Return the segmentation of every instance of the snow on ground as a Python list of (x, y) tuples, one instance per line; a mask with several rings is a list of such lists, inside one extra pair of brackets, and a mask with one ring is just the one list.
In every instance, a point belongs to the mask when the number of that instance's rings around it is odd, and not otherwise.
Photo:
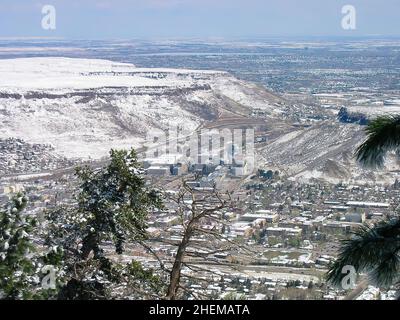
[(257, 278), (267, 278), (271, 280), (278, 280), (293, 281), (297, 280), (302, 281), (318, 283), (319, 281), (318, 277), (314, 276), (296, 273), (290, 274), (291, 273), (286, 273), (270, 272), (262, 271), (244, 270), (244, 273), (252, 277)]
[(382, 105), (374, 106), (352, 106), (348, 108), (349, 113), (350, 112), (359, 113), (367, 114), (365, 115), (372, 116), (386, 115), (393, 114), (399, 114), (400, 112), (400, 104), (397, 106), (386, 106)]
[(377, 300), (377, 298), (380, 292), (379, 288), (377, 288), (373, 286), (370, 285), (356, 300)]
[(17, 137), (31, 143), (50, 143), (61, 154), (69, 158), (100, 158), (106, 155), (111, 148), (121, 148), (140, 147), (151, 127), (165, 128), (180, 125), (187, 131), (193, 131), (200, 123), (199, 119), (184, 110), (165, 97), (155, 97), (144, 95), (135, 95), (133, 96), (119, 96), (107, 102), (95, 98), (84, 105), (77, 102), (78, 98), (38, 99), (26, 101), (15, 99), (0, 99), (0, 128), (0, 137)]
[(273, 105), (280, 100), (275, 96), (264, 90), (255, 84), (239, 80), (232, 77), (220, 77), (216, 79), (214, 84), (212, 85), (214, 89), (235, 102), (242, 105), (253, 109), (257, 109), (267, 111), (273, 114), (279, 115), (282, 111)]
[(2, 177), (2, 178), (4, 181), (11, 180), (15, 180), (22, 181), (36, 178), (36, 179), (40, 178), (44, 178), (45, 177), (50, 176), (50, 173), (40, 173), (36, 174), (29, 174), (13, 175), (13, 176), (9, 178), (5, 177), (7, 178)]
[(328, 182), (334, 184), (340, 183), (344, 179), (342, 178), (337, 178), (326, 175), (326, 173), (316, 170), (306, 170), (295, 176), (292, 180), (300, 181), (306, 183), (313, 179), (320, 179)]
[(181, 75), (189, 75), (194, 76), (223, 74), (223, 72), (213, 71), (199, 71), (193, 70), (136, 68), (133, 64), (119, 63), (106, 60), (91, 59), (57, 58), (32, 58), (6, 59), (0, 60), (0, 91), (33, 90), (37, 89), (41, 90), (46, 89), (86, 89), (106, 87), (114, 87), (179, 86), (186, 87), (199, 82), (199, 80), (183, 76)]
[(272, 143), (277, 144), (279, 144), (284, 143), (290, 141), (294, 139), (298, 136), (303, 133), (303, 130), (297, 130), (299, 131), (294, 131), (284, 135)]

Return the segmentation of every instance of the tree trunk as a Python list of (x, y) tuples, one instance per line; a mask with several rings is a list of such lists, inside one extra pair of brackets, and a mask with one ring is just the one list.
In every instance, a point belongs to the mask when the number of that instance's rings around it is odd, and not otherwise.
[(167, 292), (166, 299), (171, 300), (176, 300), (177, 294), (179, 288), (181, 272), (183, 260), (185, 256), (187, 247), (190, 241), (190, 239), (193, 234), (194, 230), (193, 225), (193, 221), (191, 221), (185, 231), (184, 235), (180, 244), (178, 248), (174, 263), (170, 275), (170, 283), (168, 287)]

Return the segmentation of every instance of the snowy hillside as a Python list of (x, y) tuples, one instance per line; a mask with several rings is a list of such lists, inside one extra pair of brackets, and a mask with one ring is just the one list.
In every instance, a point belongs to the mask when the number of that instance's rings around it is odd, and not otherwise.
[[(133, 65), (101, 60), (58, 58), (26, 58), (22, 59), (0, 60), (0, 138), (18, 138), (30, 143), (51, 144), (58, 153), (69, 158), (99, 158), (106, 155), (110, 148), (120, 148), (139, 147), (150, 130), (179, 124), (186, 130), (195, 130), (202, 122), (215, 120), (223, 110), (248, 115), (253, 107), (264, 109), (271, 116), (280, 112), (275, 109), (278, 98), (257, 87), (239, 80), (224, 72), (168, 69), (149, 69), (137, 68)], [(236, 109), (231, 111), (233, 103)]]
[(363, 183), (393, 183), (398, 174), (399, 160), (393, 155), (389, 155), (385, 170), (371, 170), (363, 168), (356, 164), (354, 154), (357, 147), (365, 138), (364, 126), (353, 124), (343, 124), (334, 120), (328, 120), (305, 129), (296, 130), (284, 135), (271, 143), (260, 152), (261, 161), (265, 161), (268, 165), (280, 169), (290, 176), (297, 180), (305, 180), (316, 179), (336, 183), (341, 181)]

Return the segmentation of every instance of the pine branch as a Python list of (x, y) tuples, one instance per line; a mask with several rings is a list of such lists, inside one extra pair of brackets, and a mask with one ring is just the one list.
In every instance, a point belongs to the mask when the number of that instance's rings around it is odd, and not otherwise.
[(391, 115), (389, 116), (382, 116), (371, 121), (366, 130), (367, 138), (358, 148), (356, 152), (356, 157), (359, 162), (365, 166), (371, 168), (382, 167), (386, 156), (387, 152), (397, 150), (400, 145), (400, 115)]

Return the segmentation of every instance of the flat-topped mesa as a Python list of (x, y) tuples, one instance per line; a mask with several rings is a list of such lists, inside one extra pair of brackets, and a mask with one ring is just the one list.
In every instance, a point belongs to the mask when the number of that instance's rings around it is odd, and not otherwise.
[(56, 152), (68, 158), (88, 158), (97, 159), (107, 155), (111, 148), (140, 148), (146, 140), (148, 133), (156, 129), (164, 130), (179, 126), (186, 132), (192, 132), (206, 122), (217, 121), (222, 113), (233, 118), (241, 117), (245, 120), (253, 114), (253, 109), (262, 110), (264, 117), (282, 117), (281, 100), (260, 86), (240, 80), (226, 72), (197, 70), (138, 68), (131, 64), (102, 60), (59, 58), (29, 58), (0, 60), (0, 138), (19, 138), (31, 144), (51, 144)]
[(5, 93), (33, 91), (40, 90), (61, 90), (65, 89), (74, 90), (101, 88), (114, 88), (123, 87), (127, 88), (144, 87), (189, 87), (200, 84), (204, 81), (210, 80), (215, 76), (229, 75), (227, 73), (218, 71), (210, 71), (160, 68), (156, 69), (144, 68), (137, 68), (132, 64), (122, 63), (105, 60), (92, 59), (58, 58), (22, 58), (20, 59), (10, 59), (0, 60), (0, 91)]

